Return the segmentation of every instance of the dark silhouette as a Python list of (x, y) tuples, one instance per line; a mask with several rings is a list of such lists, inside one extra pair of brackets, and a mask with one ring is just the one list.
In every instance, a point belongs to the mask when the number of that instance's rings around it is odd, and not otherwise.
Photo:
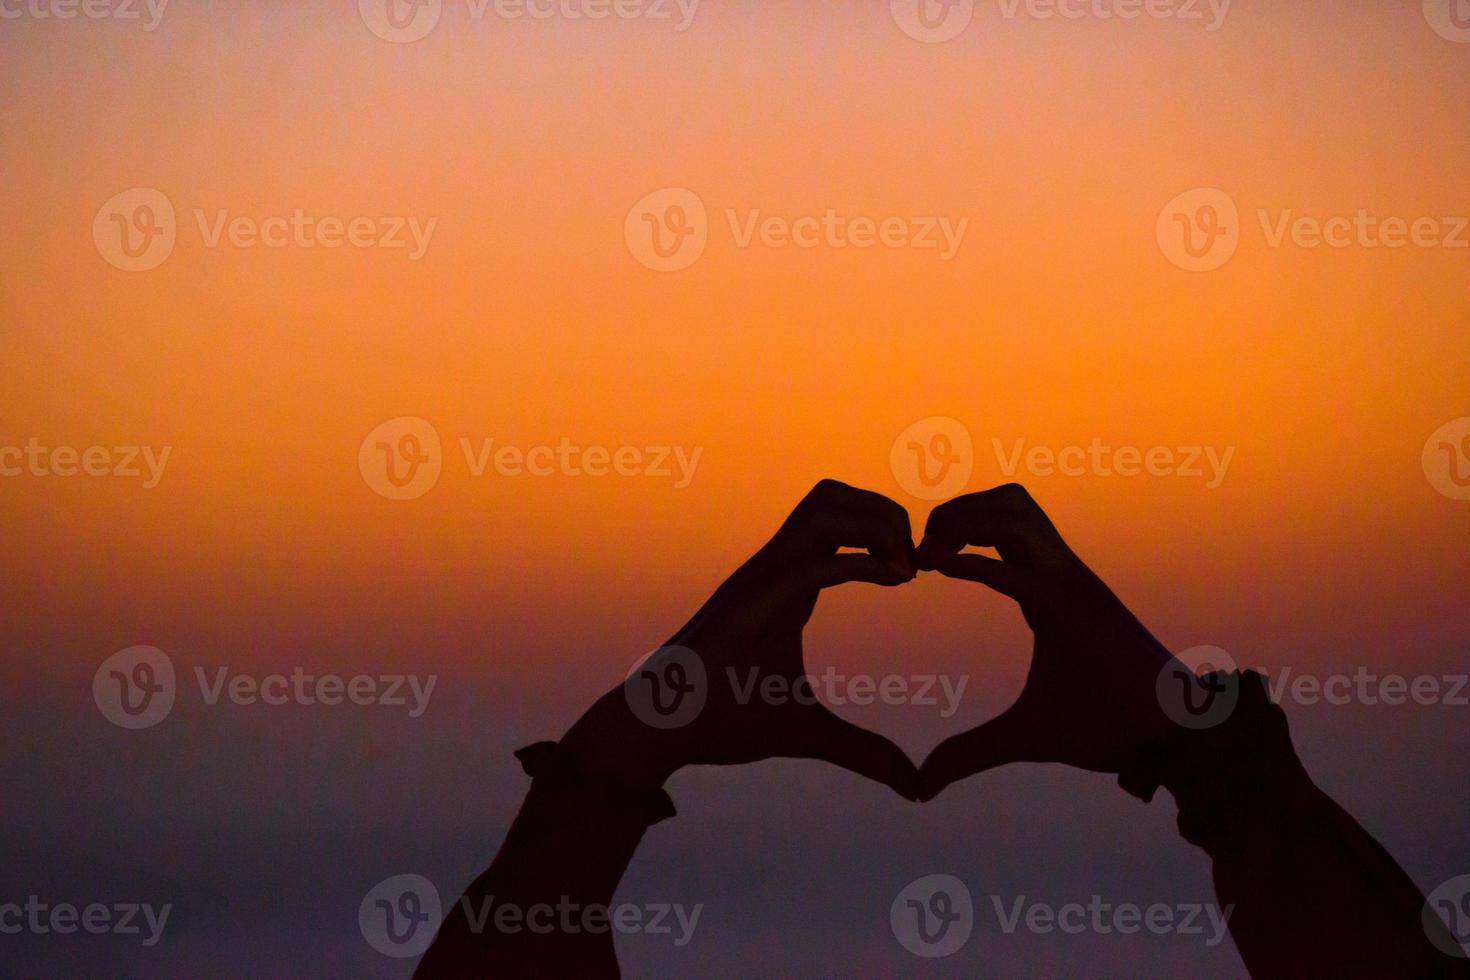
[[(1176, 798), (1181, 835), (1210, 854), (1219, 903), (1237, 906), (1229, 925), (1232, 938), (1253, 977), (1470, 977), (1470, 962), (1441, 953), (1429, 939), (1422, 893), (1378, 842), (1311, 781), (1293, 749), (1284, 712), (1270, 701), (1263, 677), (1253, 672), (1211, 675), (1195, 680), (1197, 691), (1178, 690), (1179, 704), (1227, 694), (1234, 707), (1216, 723), (1196, 729), (1179, 724), (1160, 675), (1190, 675), (1065, 543), (1049, 519), (1021, 486), (1010, 485), (950, 501), (933, 510), (917, 553), (920, 568), (982, 583), (1017, 600), (1035, 636), (1032, 666), (1019, 700), (1000, 717), (938, 745), (922, 766), (922, 799), (931, 799), (955, 780), (1012, 762), (1056, 762), (1119, 775), (1122, 788), (1147, 801), (1161, 785)], [(958, 552), (970, 545), (995, 548), (1001, 559)]]
[[(1195, 675), (1171, 656), (1069, 547), (1023, 488), (1012, 485), (959, 498), (934, 509), (917, 550), (904, 508), (879, 494), (824, 480), (802, 501), (769, 543), (732, 575), (664, 649), (593, 705), (559, 743), (538, 743), (517, 753), (533, 785), (495, 860), (453, 906), (415, 975), (422, 977), (503, 975), (618, 976), (612, 934), (604, 928), (503, 929), (471, 917), (492, 896), (500, 905), (607, 907), (647, 827), (675, 813), (662, 783), (685, 764), (733, 765), (782, 756), (825, 760), (885, 784), (910, 800), (929, 800), (955, 781), (1014, 761), (1055, 762), (1118, 775), (1123, 789), (1148, 801), (1161, 785), (1177, 799), (1181, 834), (1211, 855), (1219, 901), (1237, 906), (1229, 929), (1250, 971), (1256, 977), (1467, 977), (1470, 963), (1436, 950), (1423, 917), (1424, 896), (1381, 846), (1311, 781), (1294, 753), (1285, 719), (1257, 673)], [(1017, 600), (1036, 637), (1032, 667), (1018, 703), (993, 721), (943, 742), (918, 769), (891, 741), (841, 720), (809, 697), (770, 702), (729, 682), (752, 671), (796, 685), (804, 674), (801, 635), (821, 589), (853, 580), (893, 586), (912, 580), (917, 568), (982, 583)], [(961, 552), (970, 545), (996, 548), (999, 559)], [(839, 553), (841, 547), (866, 548), (867, 554)]]

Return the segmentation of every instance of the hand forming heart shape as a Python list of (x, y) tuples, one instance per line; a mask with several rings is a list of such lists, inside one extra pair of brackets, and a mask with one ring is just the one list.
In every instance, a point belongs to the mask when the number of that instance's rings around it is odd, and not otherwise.
[[(736, 571), (675, 636), (583, 715), (558, 745), (539, 743), (518, 753), (534, 784), (494, 863), (469, 887), (420, 964), (419, 976), (480, 976), (491, 963), (497, 974), (619, 975), (611, 936), (574, 924), (528, 932), (486, 930), (470, 908), (550, 909), (607, 907), (646, 829), (675, 812), (660, 784), (684, 764), (739, 764), (772, 757), (820, 758), (884, 783), (911, 800), (929, 800), (957, 779), (1014, 761), (1057, 762), (1118, 775), (1124, 788), (1146, 799), (1164, 785), (1178, 803), (1181, 835), (1210, 852), (1220, 901), (1243, 911), (1229, 926), (1250, 969), (1272, 976), (1459, 976), (1440, 955), (1458, 947), (1411, 880), (1353, 819), (1312, 784), (1291, 745), (1286, 719), (1259, 674), (1210, 675), (1208, 684), (1165, 650), (1071, 549), (1024, 489), (1011, 485), (957, 498), (934, 509), (916, 549), (904, 508), (880, 495), (824, 480), (801, 502), (768, 544)], [(922, 569), (981, 583), (1017, 600), (1036, 637), (1032, 663), (1021, 695), (1001, 716), (941, 743), (918, 768), (888, 739), (843, 720), (818, 703), (805, 676), (801, 636), (822, 588), (853, 580), (899, 586)], [(1000, 559), (962, 552), (970, 545), (995, 547)], [(790, 693), (762, 697), (771, 681)]]
[[(1070, 549), (1023, 487), (1008, 485), (951, 500), (932, 511), (921, 544), (915, 549), (906, 510), (880, 494), (824, 479), (805, 497), (769, 542), (734, 573), (667, 645), (640, 663), (621, 687), (606, 694), (562, 740), (587, 768), (636, 784), (659, 785), (676, 769), (688, 764), (740, 764), (778, 756), (825, 760), (883, 783), (910, 800), (929, 800), (954, 781), (1013, 761), (1060, 762), (1095, 771), (1121, 772), (1145, 742), (1164, 733), (1170, 723), (1156, 693), (1158, 676), (1174, 659)], [(839, 718), (817, 701), (805, 679), (801, 635), (822, 588), (856, 580), (893, 587), (913, 579), (919, 569), (982, 583), (1018, 601), (1037, 638), (1028, 679), (1018, 701), (999, 717), (945, 741), (918, 768), (888, 739)], [(794, 695), (770, 700), (739, 680), (782, 686)], [(970, 545), (995, 547), (1001, 559), (961, 552)], [(867, 549), (867, 554), (839, 553), (843, 547)]]

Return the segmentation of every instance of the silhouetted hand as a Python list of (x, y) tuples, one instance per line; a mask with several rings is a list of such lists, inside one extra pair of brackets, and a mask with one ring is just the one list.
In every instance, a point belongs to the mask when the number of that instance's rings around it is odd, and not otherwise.
[[(1012, 484), (950, 500), (933, 511), (916, 554), (919, 568), (982, 583), (1017, 600), (1035, 636), (1033, 659), (1023, 691), (1014, 705), (997, 718), (942, 742), (921, 766), (921, 799), (931, 799), (952, 782), (1014, 761), (1059, 762), (1089, 770), (1115, 773), (1129, 764), (1142, 742), (1165, 732), (1171, 724), (1156, 694), (1160, 671), (1172, 661), (1186, 677), (1194, 676), (1159, 644), (1108, 588), (1064, 542), (1055, 527), (1022, 486)], [(1001, 558), (959, 553), (968, 545), (995, 548)]]
[[(599, 700), (563, 739), (562, 745), (591, 768), (637, 784), (659, 784), (681, 766), (692, 764), (732, 765), (779, 757), (821, 759), (884, 783), (910, 800), (917, 797), (917, 770), (902, 750), (883, 737), (839, 718), (815, 700), (803, 663), (802, 633), (822, 589), (855, 580), (893, 587), (914, 578), (912, 530), (905, 509), (879, 494), (824, 479), (800, 503), (770, 541), (731, 576), (684, 627), (619, 686)], [(867, 553), (838, 553), (842, 547), (866, 549)]]

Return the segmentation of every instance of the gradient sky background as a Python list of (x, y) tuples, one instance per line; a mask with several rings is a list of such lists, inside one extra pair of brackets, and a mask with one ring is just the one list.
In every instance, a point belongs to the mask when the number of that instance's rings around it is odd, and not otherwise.
[[(80, 476), (0, 478), (5, 854), (0, 901), (173, 903), (165, 940), (151, 950), (126, 937), (0, 937), (0, 957), (24, 974), (406, 976), (411, 965), (375, 954), (357, 930), (358, 901), (389, 874), (427, 874), (448, 901), (492, 856), (527, 784), (510, 751), (561, 732), (640, 655), (662, 642), (824, 475), (894, 495), (921, 529), (930, 504), (907, 494), (889, 466), (889, 445), (916, 418), (952, 416), (976, 439), (970, 491), (1005, 482), (990, 442), (1236, 447), (1226, 480), (1021, 475), (1075, 546), (1173, 650), (1213, 643), (1247, 664), (1315, 673), (1465, 673), (1470, 504), (1436, 493), (1419, 461), (1430, 433), (1470, 411), (1470, 250), (1270, 247), (1255, 215), (1470, 216), (1470, 46), (1441, 39), (1414, 3), (1235, 3), (1218, 32), (1198, 22), (1006, 19), (991, 2), (948, 44), (920, 44), (898, 29), (886, 3), (707, 2), (684, 33), (667, 21), (475, 20), (456, 2), (423, 41), (391, 44), (369, 32), (355, 5), (174, 3), (151, 33), (136, 21), (1, 19), (0, 197), (0, 445), (168, 445), (173, 452), (161, 485)], [(985, 913), (966, 950), (937, 964), (912, 958), (889, 933), (888, 903), (914, 877), (955, 873), (978, 900), (1210, 902), (1207, 862), (1174, 833), (1172, 801), (1142, 806), (1101, 776), (1034, 766), (971, 779), (923, 808), (817, 764), (777, 762), (674, 777), (679, 816), (648, 835), (619, 900), (705, 904), (694, 943), (635, 936), (619, 942), (626, 975), (1242, 975), (1235, 950), (1185, 936), (1003, 935)], [(914, 756), (1005, 707), (1022, 685), (1030, 640), (1015, 606), (975, 585), (925, 578), (898, 592), (848, 586), (825, 597), (807, 634), (812, 669), (970, 676), (955, 718), (918, 706), (841, 711), (893, 737)], [(1470, 870), (1470, 707), (1288, 706), (1308, 768), (1428, 889)], [(260, 675), (300, 665), (314, 672), (438, 674), (430, 709), (206, 706), (191, 683), (195, 665)], [(930, 251), (736, 248), (724, 209), (970, 219), (952, 262)], [(244, 215), (410, 215), (439, 220), (428, 252), (205, 247), (193, 209)], [(469, 475), (459, 438), (510, 443), (702, 447), (695, 480)], [(165, 649), (185, 680), (171, 717), (144, 732), (113, 727), (91, 701), (91, 677), (105, 657), (135, 643)], [(669, 185), (693, 189), (712, 215), (709, 247), (690, 269), (661, 275), (637, 263), (622, 235), (633, 202)], [(383, 500), (358, 474), (358, 444), (385, 419), (428, 418), (446, 443), (443, 477), (421, 500)], [(1172, 266), (1155, 239), (1155, 219), (1177, 193), (1223, 188), (1241, 209), (1240, 250), (1218, 271), (1195, 275)], [(158, 188), (179, 213), (176, 251), (152, 272), (119, 272), (93, 247), (93, 215), (120, 190)]]

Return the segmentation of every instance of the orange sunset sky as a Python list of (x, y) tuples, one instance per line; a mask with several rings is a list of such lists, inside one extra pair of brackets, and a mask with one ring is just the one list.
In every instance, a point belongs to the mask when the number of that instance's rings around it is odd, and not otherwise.
[[(191, 743), (129, 741), (125, 757), (149, 772), (212, 773), (198, 796), (245, 825), (262, 819), (274, 786), (308, 813), (312, 791), (356, 800), (376, 762), (408, 752), (420, 792), (485, 779), (505, 788), (486, 809), (430, 806), (421, 843), (462, 884), (492, 849), (523, 783), (509, 751), (563, 730), (585, 703), (674, 630), (822, 476), (891, 494), (921, 527), (930, 508), (889, 464), (892, 443), (917, 419), (952, 417), (974, 438), (968, 491), (1022, 479), (1075, 546), (1171, 648), (1218, 644), (1243, 664), (1441, 674), (1465, 670), (1470, 502), (1437, 491), (1420, 458), (1427, 438), (1470, 410), (1470, 247), (1308, 247), (1270, 237), (1282, 217), (1454, 218), (1470, 214), (1470, 46), (1440, 37), (1415, 3), (1235, 1), (1218, 30), (1184, 19), (1040, 19), (985, 2), (955, 39), (928, 44), (901, 31), (887, 3), (701, 3), (692, 19), (507, 19), (450, 2), (425, 38), (397, 44), (373, 34), (355, 3), (175, 3), (158, 21), (1, 19), (0, 445), (171, 447), (161, 481), (28, 474), (0, 478), (6, 591), (0, 679), (31, 698), (10, 732), (27, 750), (12, 779), (70, 766), (70, 739), (84, 740), (93, 787), (80, 806), (150, 813), (106, 773), (123, 733), (107, 729), (86, 694), (96, 665), (118, 648), (152, 643), (186, 664), (438, 670), (447, 705), (429, 741), (474, 752), (416, 756), (412, 738), (346, 722), (327, 739), (296, 718), (306, 756), (269, 764), (250, 750), (270, 722), (175, 718)], [(1020, 687), (1030, 643), (1013, 605), (959, 584), (926, 578), (893, 594), (846, 588), (824, 599), (809, 633), (813, 667), (971, 671), (982, 697), (951, 722), (895, 716), (874, 720), (919, 758), (941, 735), (994, 713)], [(1293, 716), (1305, 754), (1426, 887), (1470, 868), (1452, 817), (1467, 804), (1466, 707), (1422, 717), (1303, 709)], [(676, 446), (701, 453), (687, 487), (657, 477), (473, 475), (459, 446)], [(741, 246), (729, 222), (826, 214), (967, 221), (959, 249)], [(1201, 478), (1006, 473), (995, 447), (1088, 445), (1234, 449), (1218, 487)], [(427, 249), (211, 246), (201, 221), (293, 215), (434, 221)], [(438, 484), (416, 500), (385, 500), (358, 471), (359, 445), (376, 426), (404, 415), (428, 420), (444, 443)], [(687, 188), (705, 205), (708, 244), (689, 268), (663, 273), (642, 265), (623, 231), (630, 207), (660, 188)], [(1165, 205), (1196, 187), (1222, 190), (1238, 209), (1234, 258), (1209, 273), (1178, 268), (1155, 234)], [(148, 272), (119, 270), (93, 240), (98, 209), (132, 187), (159, 191), (175, 210), (174, 251)], [(92, 840), (63, 776), (1, 809), (46, 864), (47, 840)], [(1402, 764), (1391, 780), (1426, 816), (1353, 777), (1362, 754), (1378, 750)], [(180, 798), (171, 835), (181, 862), (209, 835)], [(811, 972), (803, 950), (779, 945), (770, 968)], [(1035, 967), (1110, 960), (1071, 949)], [(1219, 976), (1240, 970), (1229, 949), (1213, 952)], [(506, 702), (547, 707), (543, 718), (498, 709)]]

